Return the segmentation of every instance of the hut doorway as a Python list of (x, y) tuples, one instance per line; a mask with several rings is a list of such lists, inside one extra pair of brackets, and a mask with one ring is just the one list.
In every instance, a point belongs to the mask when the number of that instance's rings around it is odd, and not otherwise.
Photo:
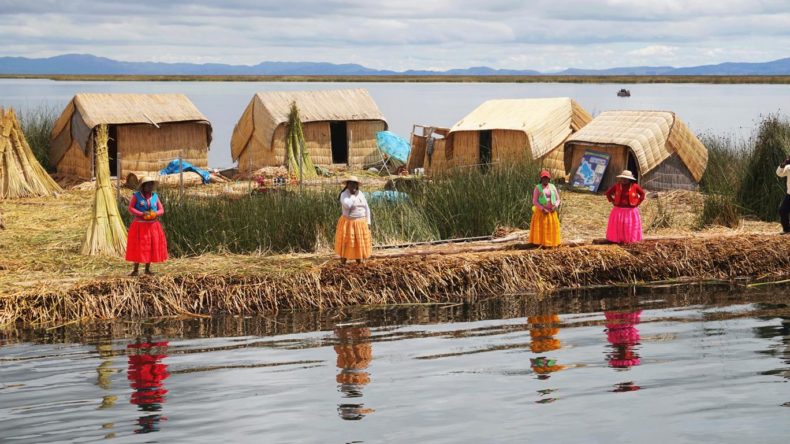
[(347, 122), (343, 121), (339, 121), (337, 122), (330, 122), (330, 133), (331, 141), (332, 163), (335, 164), (348, 164), (348, 157), (349, 148), (348, 143)]
[[(637, 179), (637, 183), (639, 180), (639, 170), (637, 162), (635, 157), (631, 151), (629, 149), (628, 153), (627, 164), (627, 169), (631, 171)], [(617, 172), (618, 175), (621, 172)]]
[(109, 166), (110, 176), (114, 176), (117, 177), (120, 172), (118, 170), (118, 161), (117, 163), (118, 155), (117, 130), (117, 125), (109, 125), (109, 131), (108, 150)]
[(492, 159), (492, 130), (483, 130), (479, 132), (479, 163), (482, 170), (486, 170), (490, 164)]

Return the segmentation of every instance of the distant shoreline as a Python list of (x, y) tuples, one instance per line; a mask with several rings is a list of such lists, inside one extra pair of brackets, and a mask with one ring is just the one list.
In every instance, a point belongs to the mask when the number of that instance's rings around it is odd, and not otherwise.
[(415, 76), (403, 75), (227, 75), (90, 75), (0, 74), (0, 79), (44, 79), (56, 81), (116, 81), (229, 82), (300, 82), (353, 83), (561, 83), (630, 84), (670, 83), (701, 84), (790, 84), (790, 75), (782, 76), (758, 76), (754, 75), (736, 76), (729, 75), (723, 76), (704, 75), (686, 76), (682, 75), (606, 76), (527, 75), (521, 76), (502, 76), (494, 75), (478, 76), (456, 75)]

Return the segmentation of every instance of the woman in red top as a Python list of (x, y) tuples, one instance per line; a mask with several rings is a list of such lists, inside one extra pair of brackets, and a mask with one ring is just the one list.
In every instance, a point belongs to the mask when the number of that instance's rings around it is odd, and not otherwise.
[(636, 183), (636, 179), (631, 171), (626, 170), (617, 176), (619, 182), (606, 191), (606, 197), (614, 206), (610, 214), (606, 234), (607, 241), (617, 243), (632, 243), (641, 241), (643, 236), (641, 218), (638, 207), (645, 198), (645, 191)]

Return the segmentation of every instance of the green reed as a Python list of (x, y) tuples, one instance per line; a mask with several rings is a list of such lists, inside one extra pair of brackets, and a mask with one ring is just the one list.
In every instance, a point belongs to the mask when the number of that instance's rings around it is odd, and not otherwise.
[(48, 171), (52, 170), (49, 164), (49, 148), (50, 134), (55, 122), (58, 117), (58, 110), (45, 104), (34, 108), (18, 110), (18, 116), (26, 139), (39, 163)]

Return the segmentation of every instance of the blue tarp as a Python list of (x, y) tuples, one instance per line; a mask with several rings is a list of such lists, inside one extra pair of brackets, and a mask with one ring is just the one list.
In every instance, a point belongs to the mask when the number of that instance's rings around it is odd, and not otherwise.
[(376, 191), (371, 193), (370, 198), (370, 202), (375, 202), (380, 201), (390, 203), (396, 203), (401, 202), (405, 203), (410, 201), (409, 195), (405, 193), (392, 190), (386, 190), (384, 191)]
[[(210, 173), (194, 166), (188, 162), (183, 161), (183, 172), (194, 172), (200, 175), (204, 184), (209, 183), (211, 178)], [(179, 159), (174, 159), (163, 169), (160, 171), (160, 175), (166, 175), (177, 174), (180, 172), (179, 167)]]
[(380, 131), (376, 136), (377, 144), (380, 150), (391, 157), (396, 159), (404, 164), (408, 162), (410, 151), (410, 146), (409, 142), (397, 135), (389, 131)]

